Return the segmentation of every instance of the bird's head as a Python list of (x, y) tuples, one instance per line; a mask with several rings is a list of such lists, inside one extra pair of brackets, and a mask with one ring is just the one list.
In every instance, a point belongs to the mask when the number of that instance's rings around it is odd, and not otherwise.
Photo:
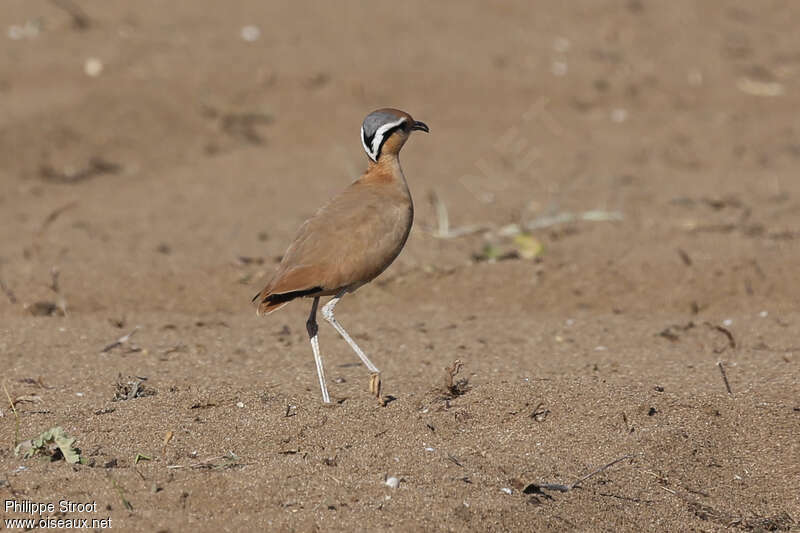
[(396, 156), (408, 138), (412, 131), (420, 131), (429, 132), (429, 128), (425, 123), (414, 120), (408, 113), (395, 109), (385, 108), (371, 112), (364, 120), (361, 130), (361, 138), (363, 146), (369, 158), (376, 163), (382, 155), (389, 155)]

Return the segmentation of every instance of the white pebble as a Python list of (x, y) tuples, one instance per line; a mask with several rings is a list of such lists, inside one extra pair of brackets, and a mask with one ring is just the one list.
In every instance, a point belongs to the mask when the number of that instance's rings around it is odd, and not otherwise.
[(240, 401), (236, 403), (236, 406), (239, 408), (244, 408), (245, 406), (243, 402)]
[(8, 28), (7, 34), (9, 39), (14, 40), (18, 40), (22, 39), (25, 35), (23, 27), (17, 25), (13, 25)]
[(85, 74), (91, 77), (96, 77), (102, 72), (103, 68), (103, 64), (100, 59), (96, 58), (89, 58), (85, 61), (84, 68)]
[(259, 39), (261, 34), (260, 28), (254, 25), (247, 25), (242, 28), (240, 34), (242, 39), (247, 42), (253, 42)]
[(606, 351), (609, 349), (605, 346), (600, 345), (595, 347), (595, 351)]
[(616, 123), (621, 123), (627, 120), (628, 116), (628, 110), (621, 108), (617, 108), (611, 111), (611, 120)]
[(511, 495), (513, 492), (514, 491), (510, 488), (504, 487), (500, 489), (503, 492), (509, 495)]
[(761, 311), (759, 314), (760, 317), (765, 318), (768, 316), (768, 311), (764, 310), (765, 311)]
[(29, 20), (23, 26), (17, 25), (9, 25), (7, 34), (9, 39), (14, 40), (19, 40), (25, 38), (33, 39), (39, 35), (41, 27), (41, 22), (38, 20)]
[(83, 397), (84, 395), (84, 393), (80, 392), (76, 392), (75, 395), (79, 397)]
[(733, 324), (733, 320), (731, 319), (727, 319), (723, 320), (723, 325), (727, 327), (731, 326)]
[(425, 447), (425, 451), (430, 452), (432, 452), (436, 450), (432, 447)]
[(399, 478), (393, 476), (389, 476), (385, 481), (385, 485), (393, 489), (395, 489), (399, 486), (400, 480)]

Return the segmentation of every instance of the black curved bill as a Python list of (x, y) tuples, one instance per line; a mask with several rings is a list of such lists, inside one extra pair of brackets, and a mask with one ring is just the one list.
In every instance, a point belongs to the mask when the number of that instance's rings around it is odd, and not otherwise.
[(415, 121), (413, 125), (412, 130), (416, 130), (423, 131), (427, 133), (429, 130), (428, 126), (423, 122), (419, 121)]

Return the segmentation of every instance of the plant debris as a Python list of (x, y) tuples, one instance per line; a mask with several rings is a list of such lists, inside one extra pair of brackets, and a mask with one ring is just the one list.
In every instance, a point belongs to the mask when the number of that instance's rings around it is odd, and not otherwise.
[(545, 421), (547, 417), (550, 413), (550, 410), (546, 408), (543, 402), (539, 402), (532, 413), (531, 412), (530, 418), (537, 422), (541, 422)]
[(15, 294), (6, 284), (1, 278), (0, 281), (0, 289), (6, 296), (11, 304), (16, 304), (18, 300)]
[(67, 463), (74, 464), (83, 462), (78, 449), (74, 448), (75, 437), (69, 437), (60, 426), (56, 426), (49, 429), (42, 433), (36, 438), (21, 442), (15, 447), (15, 455), (22, 453), (25, 459), (32, 457), (38, 454), (51, 457), (53, 461), (63, 457)]
[(719, 348), (715, 348), (714, 351), (716, 353), (722, 353), (727, 348), (736, 349), (736, 342), (734, 338), (732, 333), (726, 328), (722, 326), (713, 324), (706, 322), (705, 325), (711, 329), (721, 333), (725, 336), (728, 342), (726, 347)]
[(50, 301), (38, 301), (28, 306), (28, 311), (34, 316), (65, 316), (63, 309), (55, 303)]
[(224, 470), (242, 468), (247, 464), (240, 461), (242, 459), (231, 451), (223, 456), (219, 456), (211, 457), (189, 465), (168, 465), (167, 469), (174, 469), (187, 468), (209, 470)]
[(634, 458), (636, 454), (628, 454), (617, 459), (593, 471), (569, 484), (543, 483), (531, 483), (523, 489), (523, 493), (528, 494), (532, 494), (541, 493), (542, 490), (546, 490), (562, 492), (567, 492), (579, 486), (592, 477), (606, 470), (612, 466), (624, 460)]
[(137, 453), (134, 458), (134, 464), (138, 464), (141, 461), (148, 461), (152, 460), (152, 457), (139, 453)]
[(105, 353), (111, 350), (128, 342), (131, 337), (137, 332), (140, 326), (136, 326), (131, 332), (119, 338), (115, 341), (105, 346), (101, 351), (101, 353)]
[(444, 388), (448, 398), (454, 398), (462, 395), (469, 391), (470, 389), (468, 382), (468, 378), (462, 378), (456, 381), (455, 378), (463, 367), (461, 360), (455, 360), (451, 366), (445, 368)]
[(736, 527), (741, 529), (759, 531), (791, 531), (796, 524), (790, 515), (786, 511), (771, 517), (764, 517), (756, 516), (748, 518), (717, 510), (712, 507), (692, 501), (687, 501), (688, 506), (690, 511), (701, 520), (714, 522), (721, 525), (726, 528)]
[(667, 339), (673, 342), (677, 342), (680, 338), (680, 334), (689, 330), (695, 327), (695, 324), (691, 321), (684, 325), (673, 325), (669, 326), (661, 331), (658, 335)]
[(155, 395), (157, 391), (151, 388), (146, 387), (143, 382), (148, 379), (144, 377), (130, 377), (125, 381), (120, 373), (116, 385), (116, 389), (112, 401), (123, 401), (142, 397)]
[(718, 367), (722, 376), (723, 381), (727, 391), (732, 397), (733, 394), (727, 375), (726, 371), (724, 367), (723, 361), (718, 361), (717, 364)]
[(74, 29), (82, 31), (88, 29), (91, 25), (91, 19), (81, 7), (71, 0), (50, 0), (53, 5), (60, 8), (69, 14), (71, 18), (73, 27)]
[(101, 157), (95, 156), (90, 159), (87, 166), (77, 170), (69, 169), (58, 171), (48, 164), (42, 165), (39, 172), (42, 179), (49, 182), (64, 184), (74, 184), (104, 174), (115, 174), (121, 171), (121, 165), (107, 161)]
[(15, 406), (20, 403), (38, 403), (42, 401), (41, 397), (37, 395), (22, 395), (17, 397), (12, 401)]

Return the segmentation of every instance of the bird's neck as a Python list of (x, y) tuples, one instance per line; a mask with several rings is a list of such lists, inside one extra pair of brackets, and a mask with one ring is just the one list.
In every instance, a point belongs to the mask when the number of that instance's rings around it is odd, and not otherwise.
[(407, 184), (401, 167), (399, 159), (396, 154), (383, 154), (379, 157), (377, 162), (370, 160), (368, 168), (363, 178), (366, 182), (381, 182), (385, 183), (394, 182), (402, 188), (408, 190)]

